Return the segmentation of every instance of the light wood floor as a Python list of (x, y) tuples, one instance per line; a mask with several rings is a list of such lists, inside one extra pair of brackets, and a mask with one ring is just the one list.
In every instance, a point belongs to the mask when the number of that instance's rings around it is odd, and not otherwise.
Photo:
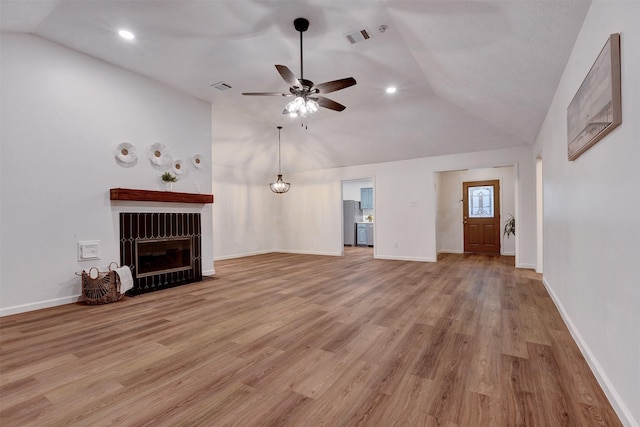
[(274, 254), (216, 262), (217, 279), (144, 295), (103, 306), (69, 305), (1, 318), (0, 426), (99, 426), (199, 426), (456, 426), (561, 426), (621, 425), (569, 334), (536, 273), (513, 268), (513, 258), (472, 255), (443, 255), (437, 263), (373, 260), (370, 248), (348, 248), (346, 257)]

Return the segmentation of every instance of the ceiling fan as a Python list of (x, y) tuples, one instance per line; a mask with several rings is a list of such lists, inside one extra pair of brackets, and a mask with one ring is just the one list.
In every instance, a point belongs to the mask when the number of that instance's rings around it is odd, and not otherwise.
[(352, 86), (356, 84), (356, 80), (352, 77), (327, 82), (315, 85), (312, 81), (304, 79), (303, 66), (303, 33), (309, 28), (309, 21), (304, 18), (298, 18), (294, 20), (294, 27), (300, 34), (300, 77), (298, 80), (288, 67), (283, 65), (275, 65), (276, 68), (283, 80), (290, 85), (289, 93), (271, 92), (246, 92), (241, 94), (252, 96), (274, 96), (295, 97), (292, 101), (287, 104), (282, 114), (289, 114), (293, 116), (304, 117), (317, 111), (319, 106), (336, 111), (341, 111), (345, 109), (345, 106), (321, 95), (343, 89)]

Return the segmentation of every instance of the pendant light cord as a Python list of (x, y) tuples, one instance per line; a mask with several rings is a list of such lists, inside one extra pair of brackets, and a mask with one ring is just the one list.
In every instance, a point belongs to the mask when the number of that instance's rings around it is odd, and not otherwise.
[(281, 175), (281, 155), (280, 144), (281, 140), (280, 135), (282, 127), (283, 126), (277, 126), (279, 134), (278, 139), (278, 151), (279, 169), (279, 175)]

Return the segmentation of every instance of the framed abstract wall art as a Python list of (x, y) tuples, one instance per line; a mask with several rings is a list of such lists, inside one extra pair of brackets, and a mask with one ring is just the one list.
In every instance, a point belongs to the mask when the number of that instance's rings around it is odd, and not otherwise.
[(574, 160), (600, 140), (622, 122), (621, 103), (620, 33), (610, 34), (610, 36), (571, 102), (567, 109), (568, 155), (568, 160)]

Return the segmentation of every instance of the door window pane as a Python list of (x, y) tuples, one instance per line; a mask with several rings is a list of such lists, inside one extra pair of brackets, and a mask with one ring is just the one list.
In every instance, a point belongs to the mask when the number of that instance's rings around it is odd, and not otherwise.
[(471, 218), (494, 218), (494, 186), (477, 186), (475, 187), (468, 187), (468, 210), (469, 208), (468, 216)]

